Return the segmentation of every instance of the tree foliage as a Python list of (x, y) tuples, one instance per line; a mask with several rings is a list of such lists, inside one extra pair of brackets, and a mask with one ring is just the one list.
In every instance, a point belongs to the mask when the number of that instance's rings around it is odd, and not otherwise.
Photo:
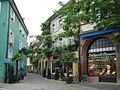
[(20, 55), (22, 54), (16, 53), (14, 54), (12, 59), (15, 60), (21, 60), (22, 56)]
[(72, 62), (76, 60), (75, 57), (75, 53), (68, 52), (66, 53), (61, 53), (59, 57), (59, 61), (60, 60), (67, 63)]
[[(81, 28), (79, 28), (81, 24), (81, 22), (84, 23), (96, 23), (96, 26), (94, 28), (98, 30), (104, 30), (112, 28), (116, 28), (118, 31), (119, 34), (120, 30), (120, 1), (118, 0), (69, 0), (69, 2), (65, 5), (59, 10), (58, 9), (57, 15), (61, 16), (59, 17), (64, 17), (63, 26), (63, 27), (65, 31), (66, 33), (67, 31), (68, 36), (75, 35), (74, 33), (75, 33)], [(112, 39), (118, 43), (120, 43), (120, 35), (117, 35), (117, 36)]]

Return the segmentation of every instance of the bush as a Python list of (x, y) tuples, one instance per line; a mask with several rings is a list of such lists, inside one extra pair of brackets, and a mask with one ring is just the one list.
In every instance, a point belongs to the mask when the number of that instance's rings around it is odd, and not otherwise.
[(48, 69), (48, 73), (47, 78), (50, 79), (51, 79), (51, 72), (49, 68)]
[(62, 69), (60, 72), (60, 77), (63, 82), (65, 79), (64, 71)]
[(59, 79), (59, 73), (57, 69), (55, 72), (54, 79), (57, 80)]

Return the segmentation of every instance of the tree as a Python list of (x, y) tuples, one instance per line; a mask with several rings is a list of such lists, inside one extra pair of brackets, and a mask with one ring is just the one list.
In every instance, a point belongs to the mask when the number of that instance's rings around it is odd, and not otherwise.
[[(43, 23), (42, 23), (41, 27), (42, 27), (41, 31), (42, 29), (42, 34), (37, 36), (38, 37), (36, 37), (38, 42), (37, 43), (35, 46), (34, 51), (36, 54), (34, 58), (36, 62), (37, 59), (37, 61), (45, 58), (49, 59), (48, 60), (47, 62), (48, 66), (49, 66), (50, 62), (50, 57), (52, 53), (52, 39), (51, 34), (49, 28), (50, 26), (48, 21), (47, 21)], [(49, 68), (49, 67), (45, 67), (45, 69), (48, 69), (43, 71), (45, 71), (45, 74), (46, 74), (46, 71), (48, 71), (48, 73), (50, 76), (47, 76), (49, 78), (52, 76), (50, 75), (52, 74), (49, 74), (50, 69)], [(47, 75), (44, 75), (45, 76)]]
[(65, 5), (63, 7), (63, 4), (62, 4), (63, 8), (59, 10), (58, 9), (57, 15), (62, 16), (60, 17), (64, 17), (63, 26), (63, 27), (65, 31), (66, 32), (70, 35), (74, 35), (73, 33), (80, 29), (81, 22), (84, 23), (96, 23), (96, 26), (93, 28), (96, 28), (98, 30), (104, 30), (112, 28), (116, 28), (118, 31), (118, 35), (116, 35), (113, 39), (113, 40), (115, 43), (120, 45), (120, 33), (119, 35), (120, 29), (120, 4), (119, 0), (69, 0), (69, 2)]
[(74, 53), (70, 52), (63, 52), (65, 53), (61, 53), (60, 57), (59, 55), (59, 60), (65, 63), (66, 63), (66, 81), (67, 83), (71, 83), (72, 80), (71, 79), (69, 76), (69, 67), (70, 63), (76, 60), (75, 55)]
[[(69, 2), (67, 4), (63, 5), (64, 4), (60, 2), (59, 4), (64, 7), (61, 8), (61, 9), (56, 12), (56, 15), (60, 17), (63, 17), (63, 28), (64, 32), (63, 37), (69, 37), (74, 36), (76, 40), (76, 44), (78, 48), (80, 45), (79, 33), (81, 32), (81, 26), (83, 22), (85, 24), (90, 23), (94, 23), (96, 24), (94, 28), (97, 30), (104, 30), (114, 28), (118, 30), (118, 34), (114, 37), (113, 38), (113, 42), (115, 42), (118, 47), (119, 50), (117, 51), (120, 51), (120, 47), (119, 49), (120, 43), (120, 1), (118, 0), (69, 0)], [(79, 49), (79, 55), (80, 53), (80, 47)], [(80, 77), (80, 73), (79, 71), (79, 75)], [(80, 61), (79, 64), (80, 66)], [(79, 58), (80, 60), (80, 57)], [(80, 79), (79, 80), (80, 82)]]

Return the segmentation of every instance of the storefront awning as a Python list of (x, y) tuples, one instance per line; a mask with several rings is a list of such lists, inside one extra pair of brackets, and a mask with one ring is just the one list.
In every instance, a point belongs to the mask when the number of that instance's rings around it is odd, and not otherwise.
[(105, 30), (97, 31), (89, 33), (82, 34), (81, 33), (80, 38), (83, 38), (93, 36), (104, 34), (115, 32), (117, 32), (117, 30), (115, 29), (107, 29), (109, 30)]

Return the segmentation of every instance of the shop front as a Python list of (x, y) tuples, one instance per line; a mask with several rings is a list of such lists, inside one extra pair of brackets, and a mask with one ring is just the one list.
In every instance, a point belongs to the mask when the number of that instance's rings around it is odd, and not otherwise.
[(116, 53), (116, 47), (112, 41), (113, 34), (110, 31), (110, 33), (94, 35), (94, 32), (92, 35), (94, 36), (87, 36), (83, 38), (81, 38), (81, 56), (83, 56), (83, 58), (81, 58), (81, 71), (82, 75), (87, 74), (88, 81), (93, 82), (117, 82), (117, 65), (116, 60), (117, 62)]
[(88, 62), (88, 75), (91, 76), (97, 76), (99, 77), (99, 81), (102, 82), (102, 81), (105, 82), (116, 82), (116, 74), (117, 76), (116, 67), (116, 57), (115, 48), (113, 44), (110, 39), (106, 38), (100, 38), (92, 42), (90, 46), (89, 45), (88, 54), (88, 58), (87, 56)]

